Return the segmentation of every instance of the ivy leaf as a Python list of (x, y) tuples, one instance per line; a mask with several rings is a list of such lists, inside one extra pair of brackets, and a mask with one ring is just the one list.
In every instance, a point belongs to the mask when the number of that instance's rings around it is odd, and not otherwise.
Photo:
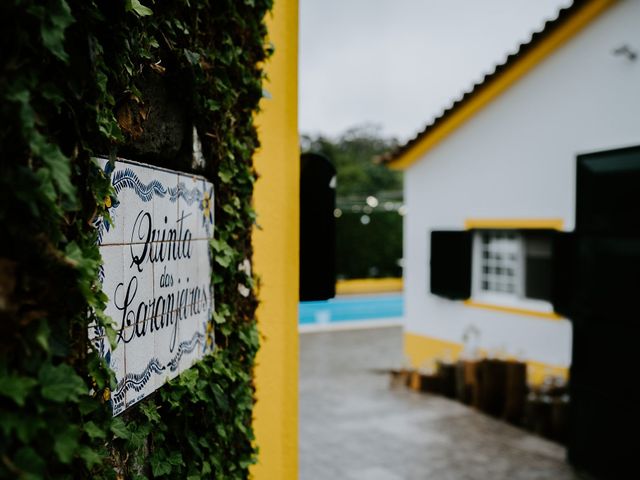
[(71, 461), (78, 446), (78, 440), (81, 432), (77, 426), (69, 426), (57, 434), (56, 435), (54, 443), (54, 450), (62, 463), (67, 464)]
[(184, 51), (185, 56), (191, 65), (195, 65), (194, 66), (199, 64), (200, 56), (197, 52), (193, 52), (185, 48)]
[(25, 139), (30, 137), (31, 133), (35, 127), (35, 113), (30, 103), (31, 96), (29, 90), (23, 89), (16, 87), (9, 87), (9, 91), (5, 95), (5, 97), (8, 101), (17, 103), (19, 106), (19, 118), (20, 120), (22, 133)]
[(226, 321), (224, 314), (214, 311), (213, 313), (213, 317), (214, 321), (218, 324), (224, 324)]
[(41, 33), (43, 44), (48, 50), (61, 60), (67, 64), (69, 56), (64, 49), (64, 45), (65, 31), (74, 21), (71, 11), (65, 0), (55, 0), (49, 3), (46, 14), (41, 23)]
[(142, 404), (140, 408), (142, 412), (147, 418), (151, 423), (156, 423), (156, 424), (161, 422), (161, 418), (157, 408), (154, 402), (148, 402)]
[(68, 401), (77, 401), (79, 396), (87, 394), (86, 386), (84, 382), (76, 373), (71, 366), (64, 364), (54, 366), (46, 362), (41, 368), (39, 372), (39, 380), (41, 387), (42, 396), (47, 399), (60, 403)]
[(102, 405), (98, 402), (96, 402), (94, 398), (88, 397), (84, 397), (80, 399), (78, 406), (81, 415), (87, 415), (92, 413), (96, 411)]
[(96, 425), (93, 421), (88, 421), (90, 422), (85, 423), (84, 428), (85, 433), (92, 439), (100, 438), (101, 439), (106, 437), (106, 432)]
[(131, 433), (128, 429), (122, 418), (116, 418), (112, 423), (110, 429), (114, 433), (116, 437), (127, 440), (131, 438)]
[(55, 204), (57, 197), (56, 191), (52, 181), (51, 174), (49, 170), (44, 168), (40, 168), (35, 174), (35, 178), (39, 181), (38, 191), (44, 199), (48, 200), (49, 204)]
[(217, 434), (224, 440), (226, 440), (228, 437), (227, 431), (225, 430), (225, 426), (219, 423), (215, 425), (215, 427)]
[(41, 433), (41, 430), (46, 429), (48, 426), (46, 422), (40, 418), (34, 418), (33, 416), (23, 415), (15, 415), (6, 411), (4, 412), (0, 412), (0, 425), (6, 439), (11, 432), (15, 432), (16, 436), (22, 443), (26, 444)]
[(19, 406), (24, 406), (26, 398), (31, 390), (37, 383), (36, 379), (11, 375), (2, 375), (0, 378), (0, 395), (10, 398)]
[(177, 466), (184, 465), (184, 463), (181, 452), (178, 450), (174, 450), (168, 457), (168, 462), (172, 465)]
[(214, 395), (217, 405), (224, 411), (229, 411), (229, 405), (224, 393), (221, 387), (216, 384), (212, 384), (211, 389)]
[(218, 176), (222, 182), (227, 184), (231, 183), (231, 182), (233, 178), (233, 172), (221, 170), (219, 170), (218, 175)]
[(170, 462), (166, 460), (167, 455), (162, 451), (154, 451), (150, 459), (152, 471), (154, 477), (158, 477), (162, 475), (171, 473), (172, 467)]
[(60, 104), (61, 104), (65, 101), (64, 95), (61, 89), (57, 88), (54, 83), (47, 83), (42, 86), (41, 94), (44, 98), (53, 104), (56, 109), (59, 109)]
[(96, 465), (102, 463), (102, 455), (101, 455), (93, 449), (89, 447), (83, 445), (79, 450), (79, 455), (84, 461), (87, 467), (91, 469)]
[(224, 268), (228, 268), (231, 265), (232, 261), (232, 257), (224, 255), (217, 255), (216, 254), (215, 259), (218, 264)]
[(227, 243), (223, 240), (211, 239), (211, 245), (216, 253), (214, 258), (217, 263), (224, 268), (228, 268), (232, 264), (234, 257), (235, 250)]
[(36, 333), (35, 338), (36, 342), (42, 347), (45, 352), (49, 352), (50, 348), (49, 343), (49, 339), (51, 332), (49, 324), (46, 320), (42, 320), (39, 325)]
[(224, 211), (230, 215), (234, 216), (238, 214), (237, 213), (233, 206), (227, 204), (222, 207), (223, 211)]
[(149, 8), (143, 5), (137, 0), (126, 0), (125, 7), (125, 11), (130, 12), (128, 11), (132, 11), (140, 17), (149, 16), (153, 14), (153, 11)]
[(45, 461), (35, 450), (29, 447), (22, 447), (16, 454), (14, 458), (14, 462), (22, 471), (38, 474), (44, 473), (45, 467)]
[(117, 346), (117, 333), (115, 329), (113, 327), (111, 323), (110, 324), (106, 326), (105, 331), (108, 341), (109, 339), (110, 346), (112, 350), (115, 350)]
[(63, 155), (58, 146), (48, 142), (42, 135), (36, 132), (32, 132), (30, 142), (30, 146), (34, 155), (42, 159), (51, 178), (58, 188), (59, 192), (68, 200), (72, 202), (77, 202), (76, 190), (71, 182), (71, 168), (69, 159)]

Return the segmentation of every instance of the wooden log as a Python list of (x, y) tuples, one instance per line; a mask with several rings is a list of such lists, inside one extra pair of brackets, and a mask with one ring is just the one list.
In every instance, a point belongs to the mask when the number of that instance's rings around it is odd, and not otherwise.
[(479, 373), (478, 377), (479, 383), (479, 389), (478, 408), (482, 411), (493, 416), (500, 417), (504, 414), (505, 402), (506, 376), (506, 361), (491, 359), (482, 360), (479, 366)]
[(526, 363), (514, 361), (505, 362), (506, 368), (505, 403), (503, 417), (506, 421), (519, 425), (522, 424), (527, 393), (527, 368)]
[(443, 395), (449, 398), (456, 398), (456, 365), (452, 363), (437, 361), (437, 374), (440, 378), (441, 385), (440, 386), (442, 395)]

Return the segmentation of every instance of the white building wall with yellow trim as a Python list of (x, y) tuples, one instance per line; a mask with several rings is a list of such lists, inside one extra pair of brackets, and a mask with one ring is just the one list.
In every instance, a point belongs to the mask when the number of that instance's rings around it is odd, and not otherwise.
[(566, 367), (570, 365), (571, 325), (567, 319), (554, 319), (472, 307), (430, 294), (429, 278), (430, 231), (464, 229), (469, 219), (510, 222), (535, 221), (569, 230), (574, 228), (575, 202), (575, 167), (577, 154), (640, 144), (640, 63), (611, 53), (624, 44), (640, 51), (640, 1), (628, 0), (616, 3), (534, 67), (528, 73), (405, 170), (405, 200), (409, 211), (405, 219), (405, 273), (406, 351), (415, 364), (434, 354), (458, 353), (465, 329), (472, 324), (481, 331), (480, 346), (489, 351), (502, 350), (505, 354), (522, 356), (539, 364)]

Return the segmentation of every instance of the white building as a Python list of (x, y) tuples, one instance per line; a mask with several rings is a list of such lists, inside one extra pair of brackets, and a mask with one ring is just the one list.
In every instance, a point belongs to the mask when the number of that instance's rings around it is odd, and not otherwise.
[(475, 327), (479, 332), (479, 347), (485, 351), (527, 359), (534, 381), (546, 373), (565, 374), (571, 360), (571, 322), (554, 313), (550, 300), (551, 232), (555, 230), (573, 231), (575, 214), (576, 155), (640, 144), (640, 0), (576, 0), (515, 53), (423, 130), (418, 136), (384, 159), (391, 167), (405, 170), (405, 199), (408, 211), (404, 225), (406, 352), (416, 367), (431, 358), (459, 355), (465, 332)]

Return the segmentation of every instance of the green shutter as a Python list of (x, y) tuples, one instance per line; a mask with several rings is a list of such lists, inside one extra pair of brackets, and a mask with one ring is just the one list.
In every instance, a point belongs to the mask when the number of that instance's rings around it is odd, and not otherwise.
[(452, 299), (468, 299), (471, 295), (472, 236), (470, 231), (431, 231), (430, 284), (430, 290), (433, 294)]

